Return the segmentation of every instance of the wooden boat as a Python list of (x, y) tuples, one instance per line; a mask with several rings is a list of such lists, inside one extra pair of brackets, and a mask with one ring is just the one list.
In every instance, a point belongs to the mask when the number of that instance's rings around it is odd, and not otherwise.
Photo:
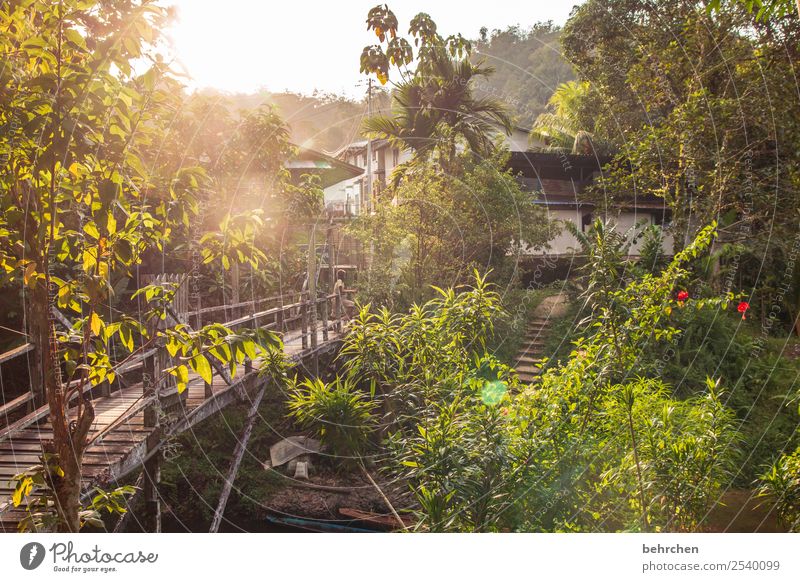
[(410, 529), (414, 527), (415, 522), (407, 517), (400, 516), (403, 523), (402, 528), (393, 514), (379, 514), (360, 510), (352, 508), (340, 508), (339, 512), (342, 516), (350, 518), (357, 521), (375, 526), (386, 531), (395, 531), (403, 529)]
[(350, 526), (347, 522), (324, 521), (305, 518), (271, 515), (267, 515), (266, 520), (270, 523), (282, 526), (310, 532), (325, 533), (381, 533), (380, 530), (362, 528)]

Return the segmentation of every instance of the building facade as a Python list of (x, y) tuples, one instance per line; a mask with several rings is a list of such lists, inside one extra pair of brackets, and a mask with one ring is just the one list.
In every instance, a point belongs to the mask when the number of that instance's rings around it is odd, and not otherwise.
[[(588, 200), (584, 190), (601, 175), (603, 166), (611, 160), (600, 156), (533, 151), (537, 144), (530, 144), (528, 132), (522, 129), (515, 129), (511, 136), (505, 136), (506, 144), (511, 153), (507, 167), (516, 177), (524, 191), (530, 192), (536, 203), (542, 206), (551, 221), (563, 224), (570, 222), (580, 231), (586, 232), (597, 216), (614, 224), (618, 232), (627, 233), (632, 238), (628, 256), (639, 257), (643, 238), (635, 236), (647, 226), (656, 225), (663, 230), (662, 251), (665, 255), (673, 255), (673, 240), (669, 229), (670, 213), (663, 200), (652, 196), (633, 196), (621, 201)], [(362, 168), (363, 174), (325, 189), (326, 208), (335, 216), (354, 216), (369, 210), (370, 201), (364, 199), (367, 188), (367, 141), (363, 140), (346, 145), (332, 155), (353, 167)], [(411, 159), (412, 151), (395, 149), (386, 139), (372, 140), (372, 184), (373, 198), (385, 188), (395, 167)], [(546, 248), (527, 248), (524, 255), (533, 262), (538, 259), (556, 262), (570, 262), (580, 257), (582, 251), (578, 240), (565, 228), (552, 238)]]

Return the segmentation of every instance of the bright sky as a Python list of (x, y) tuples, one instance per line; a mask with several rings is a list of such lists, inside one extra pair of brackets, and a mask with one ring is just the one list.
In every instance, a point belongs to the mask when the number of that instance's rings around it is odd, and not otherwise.
[[(363, 94), (365, 77), (359, 73), (359, 57), (363, 46), (377, 42), (374, 34), (367, 32), (365, 21), (368, 11), (378, 0), (221, 0), (164, 0), (178, 8), (178, 20), (169, 31), (178, 65), (195, 80), (189, 85), (198, 88), (211, 87), (231, 92), (252, 92), (262, 88), (274, 91), (290, 90), (309, 94), (315, 89), (354, 96)], [(482, 0), (478, 2), (451, 0), (403, 0), (388, 3), (398, 18), (402, 32), (407, 32), (408, 22), (417, 12), (428, 12), (444, 36), (459, 32), (468, 38), (477, 38), (479, 29), (484, 25), (490, 30), (516, 24), (527, 27), (538, 21), (552, 20), (559, 25), (564, 23), (577, 0)]]

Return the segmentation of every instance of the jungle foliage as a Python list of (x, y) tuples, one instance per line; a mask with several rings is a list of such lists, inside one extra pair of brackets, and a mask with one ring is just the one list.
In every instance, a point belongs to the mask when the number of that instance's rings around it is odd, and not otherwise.
[[(416, 497), (419, 528), (431, 531), (609, 531), (689, 531), (702, 528), (705, 516), (734, 477), (739, 461), (740, 434), (720, 380), (705, 379), (703, 388), (690, 398), (677, 398), (662, 380), (645, 378), (645, 354), (654, 344), (667, 345), (681, 335), (670, 319), (676, 289), (689, 277), (688, 264), (707, 250), (715, 233), (709, 226), (659, 274), (644, 273), (621, 285), (598, 278), (591, 287), (597, 300), (593, 334), (577, 339), (567, 361), (546, 371), (538, 387), (521, 386), (514, 372), (487, 351), (497, 322), (506, 316), (497, 293), (483, 276), (463, 290), (437, 289), (437, 297), (422, 305), (413, 305), (405, 315), (363, 307), (342, 349), (343, 376), (379, 403), (386, 446), (375, 456), (385, 473), (408, 484)], [(724, 306), (726, 298), (706, 300), (706, 304)]]

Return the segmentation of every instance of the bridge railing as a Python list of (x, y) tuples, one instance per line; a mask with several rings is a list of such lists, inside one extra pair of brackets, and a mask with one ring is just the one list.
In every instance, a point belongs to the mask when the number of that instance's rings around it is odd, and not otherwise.
[[(207, 315), (217, 312), (240, 313), (246, 310), (251, 312), (226, 321), (222, 324), (232, 329), (254, 328), (267, 329), (280, 334), (287, 341), (300, 343), (300, 354), (317, 350), (320, 334), (323, 343), (329, 341), (331, 332), (341, 333), (346, 315), (340, 294), (320, 294), (313, 302), (307, 291), (234, 304), (213, 306), (194, 311), (189, 311), (173, 317), (198, 326)], [(115, 369), (117, 378), (113, 386), (107, 383), (96, 386), (87, 385), (84, 392), (110, 395), (114, 388), (121, 389), (127, 375), (142, 373), (143, 395), (111, 425), (92, 439), (97, 440), (144, 409), (146, 425), (154, 426), (158, 421), (159, 410), (167, 411), (186, 407), (187, 391), (178, 396), (176, 387), (163, 371), (172, 364), (164, 346), (156, 346), (127, 359)], [(49, 412), (47, 406), (42, 406), (14, 422), (4, 422), (10, 414), (33, 400), (32, 391), (3, 405), (0, 410), (0, 442), (14, 433), (45, 418)], [(26, 344), (0, 355), (0, 364), (21, 356), (36, 348), (31, 344)], [(232, 380), (221, 365), (212, 368), (212, 376), (223, 377), (229, 386)], [(245, 373), (252, 372), (253, 364), (248, 358), (245, 362)], [(211, 384), (205, 386), (205, 396), (210, 397), (213, 393)], [(258, 307), (271, 304), (279, 305), (256, 311)], [(148, 375), (154, 382), (150, 385), (145, 381)]]

